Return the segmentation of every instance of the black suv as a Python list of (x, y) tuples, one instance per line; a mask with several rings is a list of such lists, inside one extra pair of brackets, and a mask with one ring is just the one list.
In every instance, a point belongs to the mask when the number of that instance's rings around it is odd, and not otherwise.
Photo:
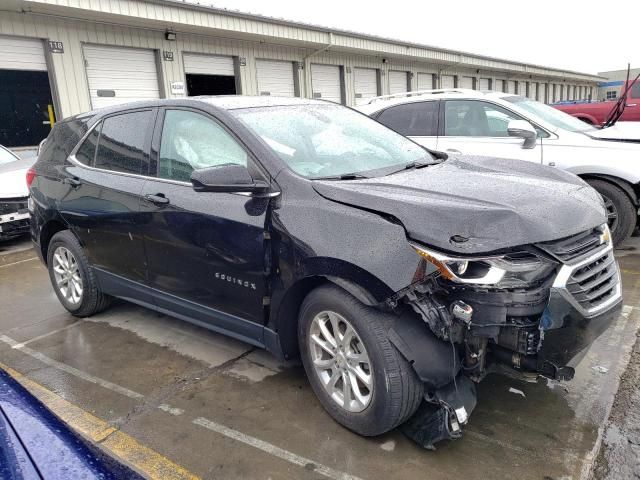
[(492, 370), (570, 380), (574, 370), (567, 364), (609, 325), (621, 305), (621, 287), (602, 202), (593, 188), (569, 173), (525, 162), (480, 158), (455, 158), (431, 152), (352, 109), (321, 101), (251, 97), (206, 97), (129, 104), (79, 115), (55, 125), (30, 175), (33, 241), (47, 266), (56, 295), (68, 311), (83, 318), (105, 309), (112, 297), (123, 298), (265, 348), (284, 359), (300, 357), (316, 395), (331, 417), (361, 435), (378, 435), (404, 423), (404, 431), (424, 446), (458, 436), (476, 402), (474, 384)]

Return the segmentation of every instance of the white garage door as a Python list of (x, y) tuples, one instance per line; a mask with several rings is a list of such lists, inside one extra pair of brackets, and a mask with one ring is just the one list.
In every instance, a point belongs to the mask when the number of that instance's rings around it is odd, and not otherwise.
[(528, 98), (533, 99), (531, 100), (536, 100), (536, 96), (537, 84), (534, 82), (529, 82), (529, 93)]
[(434, 88), (433, 81), (433, 74), (427, 73), (418, 73), (417, 82), (417, 90), (431, 90)]
[(455, 88), (455, 77), (451, 75), (442, 75), (441, 78), (441, 88)]
[(389, 71), (389, 93), (392, 94), (403, 93), (408, 91), (408, 85), (407, 80), (408, 76), (406, 71)]
[(340, 68), (337, 66), (329, 65), (311, 64), (311, 71), (313, 98), (322, 99), (332, 101), (341, 104), (342, 98), (340, 76)]
[(84, 45), (85, 62), (92, 107), (97, 108), (139, 100), (145, 100), (156, 99), (160, 97), (156, 60), (153, 50), (147, 50), (106, 46)]
[(377, 74), (375, 69), (363, 68), (354, 68), (355, 94), (355, 101), (356, 105), (366, 104), (368, 99), (378, 95), (377, 78)]
[(293, 74), (293, 63), (285, 61), (263, 60), (256, 60), (258, 91), (260, 95), (281, 96), (291, 97), (295, 96), (295, 86)]
[(473, 77), (463, 76), (462, 75), (461, 80), (460, 88), (471, 89), (473, 89), (474, 80)]
[(479, 83), (479, 90), (484, 91), (492, 90), (491, 89), (491, 79), (485, 78), (480, 78)]
[(185, 73), (190, 74), (215, 75), (234, 76), (234, 69), (233, 58), (229, 56), (223, 56), (187, 53), (183, 53), (183, 58)]
[(38, 39), (7, 37), (0, 37), (0, 69), (15, 70), (42, 71), (46, 71), (47, 69), (42, 41)]
[(539, 101), (543, 103), (548, 103), (547, 92), (548, 85), (544, 83), (540, 83), (539, 86), (538, 97), (538, 101)]

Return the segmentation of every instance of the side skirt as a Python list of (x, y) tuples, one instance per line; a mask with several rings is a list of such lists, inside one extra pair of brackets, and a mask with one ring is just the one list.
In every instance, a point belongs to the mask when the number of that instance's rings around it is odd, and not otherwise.
[(107, 294), (142, 306), (150, 309), (188, 322), (261, 348), (266, 348), (277, 356), (279, 352), (279, 342), (275, 340), (277, 333), (257, 323), (185, 300), (175, 296), (124, 278), (97, 268), (92, 267), (101, 290)]

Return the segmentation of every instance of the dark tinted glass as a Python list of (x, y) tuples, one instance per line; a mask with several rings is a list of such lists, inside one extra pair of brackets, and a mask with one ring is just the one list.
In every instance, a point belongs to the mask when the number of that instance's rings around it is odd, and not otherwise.
[(96, 167), (119, 172), (138, 174), (148, 172), (148, 156), (145, 145), (148, 132), (152, 125), (152, 111), (142, 111), (114, 116), (104, 120), (95, 161)]
[(82, 116), (69, 120), (56, 123), (49, 135), (38, 157), (38, 161), (61, 165), (66, 159), (81, 138), (86, 132), (88, 128), (86, 123), (93, 117), (87, 116)]
[(632, 86), (631, 91), (631, 98), (638, 99), (640, 98), (640, 80), (639, 80)]
[(100, 124), (96, 126), (82, 144), (76, 153), (76, 159), (82, 163), (89, 166), (93, 166), (94, 162), (96, 148), (100, 131), (102, 125)]
[(436, 131), (438, 108), (438, 102), (434, 101), (430, 102), (419, 102), (400, 105), (389, 108), (385, 110), (378, 116), (377, 120), (388, 127), (401, 134), (407, 136), (436, 136)]

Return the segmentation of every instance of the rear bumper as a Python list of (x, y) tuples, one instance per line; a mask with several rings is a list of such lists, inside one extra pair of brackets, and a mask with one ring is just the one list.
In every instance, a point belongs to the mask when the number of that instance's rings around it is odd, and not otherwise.
[(20, 198), (18, 199), (4, 199), (0, 200), (0, 239), (11, 238), (20, 235), (25, 234), (29, 232), (30, 216), (27, 206), (27, 198)]

